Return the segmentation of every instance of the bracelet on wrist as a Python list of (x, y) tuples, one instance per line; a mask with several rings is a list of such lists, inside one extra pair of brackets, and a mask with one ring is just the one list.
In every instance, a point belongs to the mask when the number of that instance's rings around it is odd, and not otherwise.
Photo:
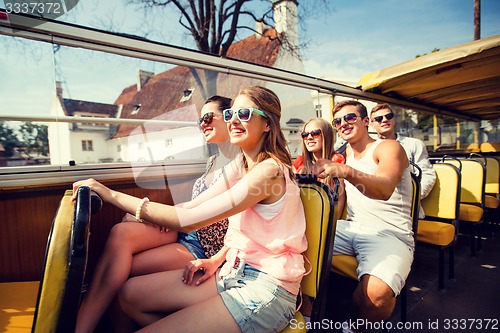
[(138, 222), (143, 222), (143, 219), (141, 218), (141, 214), (143, 207), (146, 203), (150, 201), (148, 197), (144, 197), (140, 202), (138, 206), (137, 207), (135, 217)]

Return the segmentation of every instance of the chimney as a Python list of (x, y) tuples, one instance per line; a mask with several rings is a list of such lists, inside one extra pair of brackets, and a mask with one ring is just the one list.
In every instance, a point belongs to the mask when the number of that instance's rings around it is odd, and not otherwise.
[(297, 11), (298, 4), (296, 0), (273, 0), (274, 18), (275, 24), (275, 28), (278, 33), (286, 33), (286, 37), (290, 45), (298, 47), (298, 9)]
[(138, 75), (137, 87), (137, 91), (141, 91), (142, 88), (146, 83), (154, 74), (154, 73), (141, 70), (139, 70)]
[(262, 19), (260, 19), (256, 21), (256, 27), (255, 25), (256, 34), (256, 38), (257, 40), (261, 38), (264, 32), (264, 27), (265, 27), (264, 23)]
[(62, 82), (58, 81), (56, 81), (56, 96), (60, 98), (64, 97), (63, 96), (63, 91)]

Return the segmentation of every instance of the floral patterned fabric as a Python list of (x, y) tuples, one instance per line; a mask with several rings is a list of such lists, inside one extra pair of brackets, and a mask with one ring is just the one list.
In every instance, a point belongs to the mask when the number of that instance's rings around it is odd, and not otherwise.
[[(228, 226), (228, 220), (227, 218), (197, 230), (197, 237), (204, 250), (206, 256), (209, 258), (218, 252), (224, 246), (224, 238), (226, 234)], [(218, 154), (211, 156), (207, 164), (207, 169), (203, 175), (195, 181), (192, 192), (192, 198), (195, 198), (209, 187), (205, 182), (207, 175), (213, 166), (218, 155)], [(211, 185), (222, 175), (222, 170), (216, 170)]]

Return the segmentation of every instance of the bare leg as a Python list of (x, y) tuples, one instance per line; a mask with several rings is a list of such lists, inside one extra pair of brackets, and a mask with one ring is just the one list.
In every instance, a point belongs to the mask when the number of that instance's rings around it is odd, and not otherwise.
[(132, 258), (133, 254), (148, 249), (175, 242), (177, 239), (177, 233), (173, 232), (161, 233), (158, 228), (148, 224), (133, 222), (123, 222), (114, 226), (111, 231), (103, 254), (98, 263), (87, 294), (83, 301), (78, 315), (76, 331), (80, 333), (93, 332), (99, 320), (108, 307), (118, 291), (129, 276), (132, 264)]
[[(218, 294), (215, 282), (215, 275), (201, 285), (187, 285), (182, 282), (182, 270), (176, 270), (131, 278), (124, 286), (119, 296), (120, 303), (125, 312), (137, 322), (144, 326), (149, 325), (140, 332), (240, 332), (239, 328)], [(173, 314), (166, 316), (167, 313)]]
[(394, 293), (388, 285), (377, 277), (366, 274), (361, 277), (360, 282), (353, 295), (353, 303), (355, 314), (355, 319), (361, 318), (371, 322), (374, 322), (388, 319), (393, 312), (396, 300)]
[(186, 264), (195, 259), (186, 247), (178, 243), (173, 243), (154, 248), (135, 254), (133, 258), (130, 276), (136, 276), (184, 268)]
[[(136, 276), (184, 268), (190, 261), (195, 259), (186, 247), (178, 243), (172, 243), (143, 251), (133, 255), (132, 266), (130, 276)], [(115, 332), (132, 332), (135, 324), (123, 311), (115, 297), (115, 301), (112, 303), (108, 312)]]

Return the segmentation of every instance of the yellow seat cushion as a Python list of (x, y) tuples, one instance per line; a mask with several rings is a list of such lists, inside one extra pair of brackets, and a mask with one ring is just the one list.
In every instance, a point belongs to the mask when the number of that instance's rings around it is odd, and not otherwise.
[(418, 225), (417, 237), (417, 241), (435, 245), (446, 246), (450, 244), (454, 240), (455, 232), (455, 228), (452, 224), (443, 222), (432, 221), (424, 220), (419, 220)]
[(486, 194), (485, 197), (485, 207), (489, 209), (494, 209), (498, 208), (499, 204), (499, 201), (495, 196)]
[(462, 204), (461, 202), (460, 207), (459, 218), (461, 221), (474, 222), (480, 222), (482, 218), (484, 212), (482, 208), (471, 204)]
[(481, 152), (499, 152), (500, 150), (500, 142), (483, 142), (485, 143), (481, 143), (480, 148)]
[(11, 333), (15, 332), (20, 333), (26, 332), (27, 333), (31, 332), (36, 304), (39, 285), (39, 282), (12, 282), (0, 283), (0, 331), (3, 332)]
[(305, 333), (306, 331), (306, 323), (304, 318), (302, 314), (298, 311), (297, 311), (294, 316), (290, 323), (285, 329), (280, 332), (283, 333), (293, 333), (291, 332), (298, 333)]
[(358, 264), (356, 257), (347, 255), (334, 255), (332, 258), (332, 270), (337, 273), (351, 278), (358, 281), (358, 277), (356, 271)]

